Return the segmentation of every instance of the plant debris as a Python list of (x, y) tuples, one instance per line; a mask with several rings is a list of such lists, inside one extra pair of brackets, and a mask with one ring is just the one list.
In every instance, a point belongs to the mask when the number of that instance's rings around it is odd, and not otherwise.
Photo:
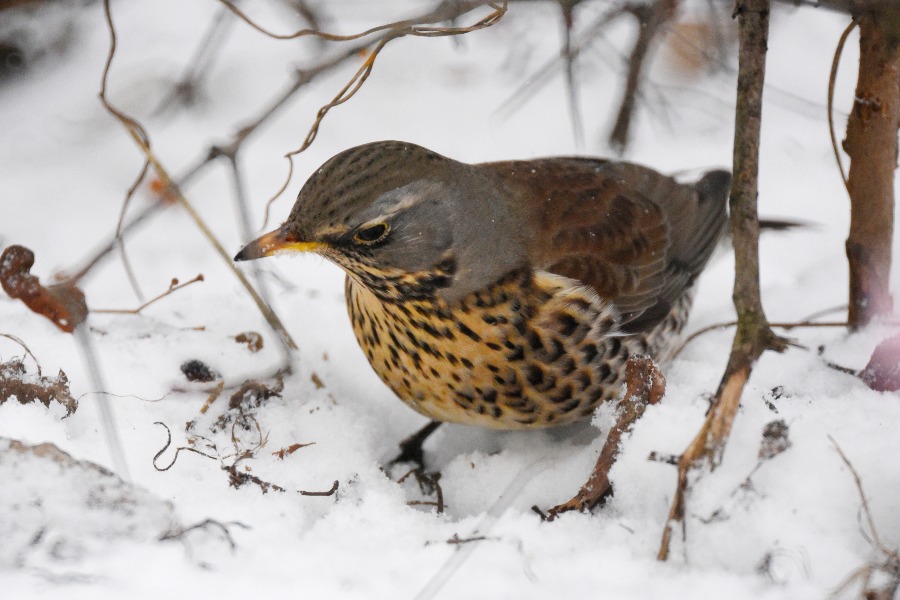
[(192, 382), (199, 382), (206, 383), (211, 382), (221, 377), (218, 373), (203, 362), (196, 359), (185, 361), (180, 367), (180, 369), (187, 379)]
[(285, 488), (273, 483), (265, 481), (260, 478), (245, 471), (238, 470), (238, 462), (227, 466), (223, 465), (221, 468), (229, 474), (229, 484), (236, 489), (248, 483), (254, 483), (259, 487), (263, 494), (267, 493), (271, 490), (279, 492), (286, 492)]
[(49, 408), (51, 402), (55, 401), (66, 408), (66, 417), (72, 414), (78, 409), (78, 401), (73, 398), (69, 389), (67, 376), (61, 369), (56, 377), (47, 377), (39, 375), (29, 375), (22, 360), (15, 358), (7, 362), (0, 364), (0, 405), (14, 396), (22, 404), (37, 402), (41, 403)]
[(44, 287), (38, 277), (30, 274), (30, 270), (34, 263), (34, 253), (27, 248), (19, 245), (13, 245), (6, 248), (0, 256), (0, 284), (8, 295), (12, 298), (21, 300), (34, 312), (45, 316), (64, 332), (72, 333), (78, 325), (87, 319), (88, 310), (83, 292), (71, 282), (65, 282)]
[(250, 351), (254, 353), (258, 352), (263, 348), (264, 344), (262, 335), (254, 331), (250, 331), (246, 332), (243, 332), (234, 337), (236, 342), (245, 344)]
[(759, 461), (768, 460), (782, 453), (793, 445), (789, 438), (789, 428), (784, 420), (777, 420), (767, 423), (763, 430), (761, 443), (758, 454)]
[(612, 494), (612, 486), (609, 480), (609, 472), (614, 464), (618, 454), (622, 436), (630, 432), (634, 424), (644, 413), (648, 405), (659, 403), (665, 393), (666, 380), (650, 357), (634, 355), (626, 362), (626, 391), (618, 406), (619, 415), (614, 427), (610, 430), (595, 466), (587, 481), (573, 498), (550, 509), (547, 513), (546, 520), (551, 521), (564, 512), (575, 510), (582, 512), (589, 511), (602, 502)]
[(302, 443), (295, 443), (288, 446), (272, 453), (273, 456), (277, 456), (278, 458), (283, 460), (285, 457), (290, 455), (300, 449), (308, 446), (315, 445), (315, 442), (300, 444)]

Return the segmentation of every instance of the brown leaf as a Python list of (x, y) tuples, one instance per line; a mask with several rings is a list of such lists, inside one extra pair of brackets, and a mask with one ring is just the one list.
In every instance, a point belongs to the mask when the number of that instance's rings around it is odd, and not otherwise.
[(34, 263), (34, 252), (22, 246), (15, 245), (7, 247), (0, 257), (0, 284), (9, 297), (22, 300), (32, 311), (45, 316), (65, 332), (72, 333), (76, 327), (86, 319), (88, 311), (83, 292), (71, 283), (62, 283), (44, 287), (36, 276), (31, 275), (29, 271)]
[(0, 364), (0, 405), (15, 395), (19, 403), (24, 404), (39, 402), (49, 407), (51, 402), (55, 401), (65, 407), (67, 411), (66, 416), (70, 415), (75, 412), (78, 406), (77, 400), (72, 397), (68, 385), (68, 380), (64, 372), (60, 371), (56, 377), (46, 377), (27, 374), (24, 363), (18, 359), (13, 359), (8, 362)]
[(895, 391), (900, 390), (900, 334), (882, 341), (875, 349), (867, 366), (860, 372), (859, 376), (866, 385), (875, 391)]

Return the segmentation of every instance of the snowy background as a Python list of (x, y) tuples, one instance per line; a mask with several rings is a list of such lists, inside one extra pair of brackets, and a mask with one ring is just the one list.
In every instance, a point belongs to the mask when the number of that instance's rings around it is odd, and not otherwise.
[[(611, 474), (616, 496), (593, 514), (569, 514), (544, 524), (529, 507), (548, 508), (571, 497), (591, 470), (612, 417), (602, 409), (594, 423), (545, 431), (501, 433), (448, 424), (425, 445), (429, 467), (440, 471), (446, 511), (439, 516), (415, 482), (381, 470), (401, 439), (425, 423), (378, 381), (354, 341), (343, 301), (343, 274), (315, 256), (262, 262), (278, 313), (300, 346), (281, 394), (252, 409), (233, 443), (227, 390), (201, 415), (211, 384), (187, 383), (178, 366), (190, 359), (202, 360), (233, 384), (277, 369), (281, 356), (277, 341), (248, 297), (177, 205), (127, 239), (140, 286), (149, 297), (200, 273), (206, 278), (136, 315), (93, 314), (88, 321), (132, 476), (127, 484), (84, 461), (113, 468), (100, 425), (96, 391), (76, 340), (6, 296), (0, 297), (0, 331), (25, 340), (47, 376), (64, 370), (81, 407), (68, 418), (62, 406), (0, 404), (0, 580), (5, 598), (312, 597), (437, 598), (823, 598), (863, 565), (881, 559), (861, 514), (858, 490), (828, 437), (835, 439), (859, 472), (881, 540), (891, 549), (900, 546), (900, 404), (896, 395), (871, 392), (860, 380), (827, 367), (818, 355), (856, 370), (864, 367), (875, 345), (897, 328), (881, 324), (849, 336), (844, 329), (803, 329), (790, 332), (805, 348), (764, 356), (754, 371), (721, 466), (689, 494), (686, 542), (678, 534), (667, 564), (654, 558), (675, 486), (675, 467), (646, 459), (650, 453), (679, 454), (696, 433), (725, 364), (733, 332), (716, 330), (691, 343), (669, 370), (667, 396), (637, 424)], [(326, 117), (314, 146), (296, 160), (296, 174), (269, 227), (281, 222), (305, 178), (328, 157), (352, 145), (380, 139), (406, 139), (463, 161), (481, 161), (576, 153), (610, 155), (603, 141), (620, 95), (624, 51), (634, 33), (627, 19), (598, 38), (578, 65), (587, 147), (575, 148), (560, 72), (513, 112), (497, 110), (528, 77), (558, 53), (561, 23), (554, 4), (514, 3), (498, 26), (457, 39), (403, 38), (385, 48), (361, 93)], [(33, 273), (49, 283), (54, 272), (73, 269), (113, 232), (123, 196), (141, 164), (138, 149), (96, 99), (109, 40), (99, 3), (76, 12), (42, 16), (44, 27), (30, 31), (36, 45), (53, 45), (49, 24), (74, 19), (66, 50), (37, 58), (23, 75), (0, 82), (0, 245), (23, 244), (37, 253)], [(763, 301), (771, 321), (791, 321), (846, 302), (848, 202), (829, 146), (825, 105), (830, 56), (847, 19), (823, 10), (780, 8), (773, 13), (762, 138), (760, 213), (815, 223), (802, 231), (764, 237), (761, 248)], [(295, 66), (314, 64), (336, 48), (311, 40), (273, 41), (236, 22), (195, 106), (155, 115), (219, 6), (213, 1), (114, 2), (120, 45), (110, 82), (111, 99), (146, 124), (161, 162), (175, 175), (229, 135), (286, 85)], [(664, 46), (658, 53), (627, 159), (688, 176), (731, 162), (735, 59), (717, 73), (686, 75), (674, 69)], [(262, 227), (263, 206), (287, 175), (283, 155), (300, 144), (319, 107), (331, 99), (359, 65), (351, 61), (303, 90), (245, 146), (241, 157), (256, 227)], [(217, 163), (184, 190), (232, 254), (242, 246), (228, 171)], [(424, 11), (426, 3), (351, 1), (324, 3), (331, 29), (347, 33)], [(689, 330), (734, 318), (730, 300), (733, 260), (727, 254), (707, 269)], [(112, 256), (82, 282), (90, 308), (131, 308), (138, 304), (119, 260)], [(856, 36), (849, 40), (836, 89), (837, 127), (842, 130), (855, 81)], [(791, 448), (755, 469), (763, 427), (780, 418), (788, 424)], [(285, 10), (260, 1), (242, 4), (259, 20), (284, 33), (302, 25)], [(236, 468), (287, 490), (264, 492), (252, 482), (235, 489), (222, 467), (235, 463), (235, 447), (256, 450)], [(174, 442), (156, 463), (165, 467), (188, 438), (184, 424), (192, 420), (196, 447), (220, 459), (184, 452), (167, 472), (152, 466), (170, 427)], [(14, 342), (0, 337), (0, 362), (23, 356), (31, 375), (37, 367)], [(256, 354), (233, 338), (245, 331), (260, 331), (266, 345)], [(582, 25), (596, 17), (604, 2), (579, 7)], [(326, 491), (338, 480), (337, 495), (311, 498), (297, 491)], [(311, 444), (281, 459), (272, 453), (294, 444)], [(213, 524), (172, 536), (208, 518), (228, 528)], [(146, 186), (137, 193), (136, 207), (150, 201)], [(453, 537), (485, 539), (455, 546)], [(33, 444), (53, 443), (67, 455)]]

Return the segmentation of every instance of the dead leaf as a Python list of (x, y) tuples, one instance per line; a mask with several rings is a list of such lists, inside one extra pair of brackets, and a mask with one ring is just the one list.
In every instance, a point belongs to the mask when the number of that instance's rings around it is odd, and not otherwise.
[(11, 298), (22, 300), (31, 310), (48, 318), (63, 331), (70, 333), (87, 318), (88, 310), (83, 292), (71, 283), (62, 283), (44, 287), (40, 282), (39, 278), (30, 274), (30, 270), (34, 263), (34, 252), (22, 246), (14, 245), (6, 248), (0, 257), (0, 284)]

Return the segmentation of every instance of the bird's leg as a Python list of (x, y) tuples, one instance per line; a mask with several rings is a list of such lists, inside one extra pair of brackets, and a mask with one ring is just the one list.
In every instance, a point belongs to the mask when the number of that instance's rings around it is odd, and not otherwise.
[(427, 438), (439, 428), (442, 423), (438, 421), (430, 421), (429, 423), (410, 436), (399, 443), (400, 453), (397, 457), (390, 461), (389, 466), (401, 463), (414, 463), (421, 472), (425, 472), (423, 445)]

